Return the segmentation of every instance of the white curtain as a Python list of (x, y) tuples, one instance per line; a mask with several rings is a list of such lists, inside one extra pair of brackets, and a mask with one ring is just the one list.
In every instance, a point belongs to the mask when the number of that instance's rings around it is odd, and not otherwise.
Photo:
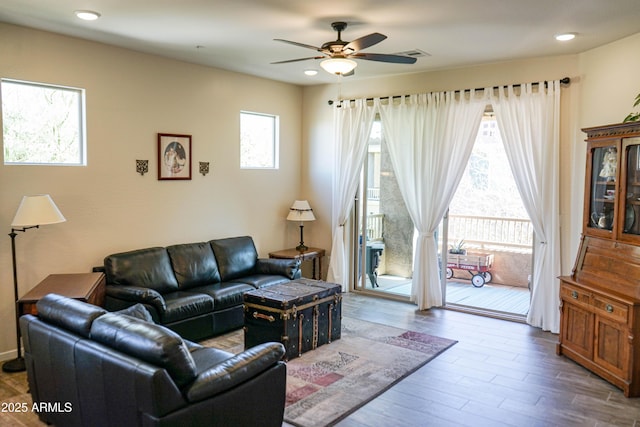
[(341, 284), (344, 292), (348, 291), (349, 277), (349, 260), (345, 237), (345, 225), (354, 202), (354, 198), (359, 182), (360, 172), (366, 152), (373, 121), (375, 117), (375, 107), (367, 105), (366, 99), (343, 102), (341, 106), (334, 107), (334, 117), (335, 143), (333, 185), (332, 224), (333, 234), (331, 256), (328, 271), (327, 281)]
[(535, 234), (534, 251), (534, 261), (531, 286), (532, 298), (527, 320), (529, 324), (555, 333), (559, 333), (559, 282), (557, 278), (560, 274), (559, 225), (559, 121), (560, 81), (549, 82), (546, 90), (543, 81), (538, 86), (538, 90), (534, 91), (532, 84), (521, 85), (520, 94), (516, 94), (513, 86), (499, 89), (497, 95), (492, 94), (491, 101), (510, 165), (514, 175), (517, 187), (533, 225)]
[(486, 99), (477, 99), (475, 92), (447, 92), (412, 95), (384, 105), (377, 99), (373, 100), (379, 109), (383, 130), (389, 149), (391, 160), (401, 193), (418, 233), (414, 258), (414, 270), (412, 280), (412, 301), (416, 302), (420, 310), (443, 305), (440, 281), (437, 245), (434, 234), (454, 194), (464, 171), (474, 143), (482, 116), (487, 103)]

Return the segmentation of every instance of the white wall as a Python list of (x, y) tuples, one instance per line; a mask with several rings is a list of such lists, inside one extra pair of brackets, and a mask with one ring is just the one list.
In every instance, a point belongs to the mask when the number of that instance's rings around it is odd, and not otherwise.
[(631, 111), (639, 111), (639, 107), (633, 108), (634, 99), (640, 92), (640, 37), (640, 33), (584, 53), (580, 57), (581, 78), (583, 83), (582, 98), (580, 105), (580, 127), (589, 127), (617, 123), (621, 122)]
[[(226, 71), (188, 64), (86, 41), (0, 23), (0, 77), (86, 88), (88, 137), (88, 167), (20, 166), (0, 166), (0, 224), (8, 235), (13, 217), (23, 194), (50, 193), (68, 222), (19, 233), (16, 240), (20, 291), (21, 296), (51, 273), (88, 272), (109, 253), (158, 245), (199, 241), (229, 236), (252, 235), (261, 256), (273, 250), (296, 246), (299, 228), (285, 219), (292, 201), (301, 196), (301, 117), (302, 91), (300, 87)], [(280, 115), (280, 170), (239, 170), (239, 110), (247, 110)], [(191, 181), (157, 181), (157, 137), (158, 133), (192, 134), (194, 168)], [(0, 323), (7, 326), (0, 329), (0, 360), (12, 356), (15, 349), (13, 295), (9, 237), (0, 240)], [(149, 159), (150, 172), (142, 177), (135, 170), (135, 159)], [(211, 161), (211, 172), (204, 177), (198, 173), (198, 161)]]

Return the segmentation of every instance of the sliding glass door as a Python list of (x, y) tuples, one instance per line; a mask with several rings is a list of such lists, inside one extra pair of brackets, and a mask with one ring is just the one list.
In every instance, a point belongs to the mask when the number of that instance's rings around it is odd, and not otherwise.
[[(449, 210), (436, 233), (441, 263), (446, 265), (441, 271), (442, 288), (445, 304), (452, 306), (469, 306), (523, 314), (528, 309), (529, 295), (527, 285), (531, 267), (532, 228), (516, 191), (493, 116), (487, 115), (482, 122), (475, 147)], [(408, 300), (411, 294), (411, 281), (413, 270), (415, 231), (397, 184), (382, 131), (381, 123), (377, 120), (373, 126), (361, 174), (361, 179), (354, 210), (353, 257), (355, 290), (370, 293)], [(477, 265), (490, 256), (492, 265)]]
[(403, 299), (408, 299), (410, 292), (413, 254), (414, 228), (399, 191), (379, 121), (375, 121), (373, 127), (361, 175), (361, 182), (355, 205), (356, 231), (354, 238), (355, 287), (356, 290), (376, 293), (381, 292)]

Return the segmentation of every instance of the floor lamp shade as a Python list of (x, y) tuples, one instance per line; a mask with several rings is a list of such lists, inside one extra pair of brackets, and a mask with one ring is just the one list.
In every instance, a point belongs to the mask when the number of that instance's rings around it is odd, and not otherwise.
[(316, 220), (311, 208), (307, 200), (296, 200), (293, 204), (287, 217), (287, 220), (292, 221), (296, 221), (300, 222), (300, 244), (296, 248), (297, 250), (302, 252), (307, 250), (309, 248), (304, 245), (303, 236), (303, 232), (304, 222)]
[(19, 294), (18, 290), (17, 269), (15, 239), (18, 235), (17, 232), (25, 232), (30, 229), (45, 225), (60, 223), (66, 220), (49, 195), (40, 195), (24, 196), (17, 210), (14, 218), (11, 224), (11, 232), (9, 235), (11, 239), (13, 278), (15, 309), (16, 345), (17, 358), (6, 362), (2, 366), (2, 370), (6, 372), (20, 372), (25, 370), (25, 361), (22, 356), (19, 323), (19, 311), (18, 302)]
[(66, 220), (52, 199), (47, 193), (43, 195), (38, 195), (24, 196), (19, 206), (15, 216), (11, 224), (12, 227), (29, 227), (39, 225), (45, 225), (58, 223), (66, 221)]

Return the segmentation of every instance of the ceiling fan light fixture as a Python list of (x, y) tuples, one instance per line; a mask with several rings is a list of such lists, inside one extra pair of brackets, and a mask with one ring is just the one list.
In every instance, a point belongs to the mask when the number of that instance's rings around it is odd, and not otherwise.
[(318, 74), (318, 71), (315, 69), (305, 69), (304, 72), (305, 75), (310, 76), (314, 76)]
[(327, 59), (321, 62), (320, 65), (324, 70), (332, 74), (343, 75), (351, 72), (355, 68), (357, 67), (357, 63), (355, 61), (344, 58), (330, 58), (332, 59)]

